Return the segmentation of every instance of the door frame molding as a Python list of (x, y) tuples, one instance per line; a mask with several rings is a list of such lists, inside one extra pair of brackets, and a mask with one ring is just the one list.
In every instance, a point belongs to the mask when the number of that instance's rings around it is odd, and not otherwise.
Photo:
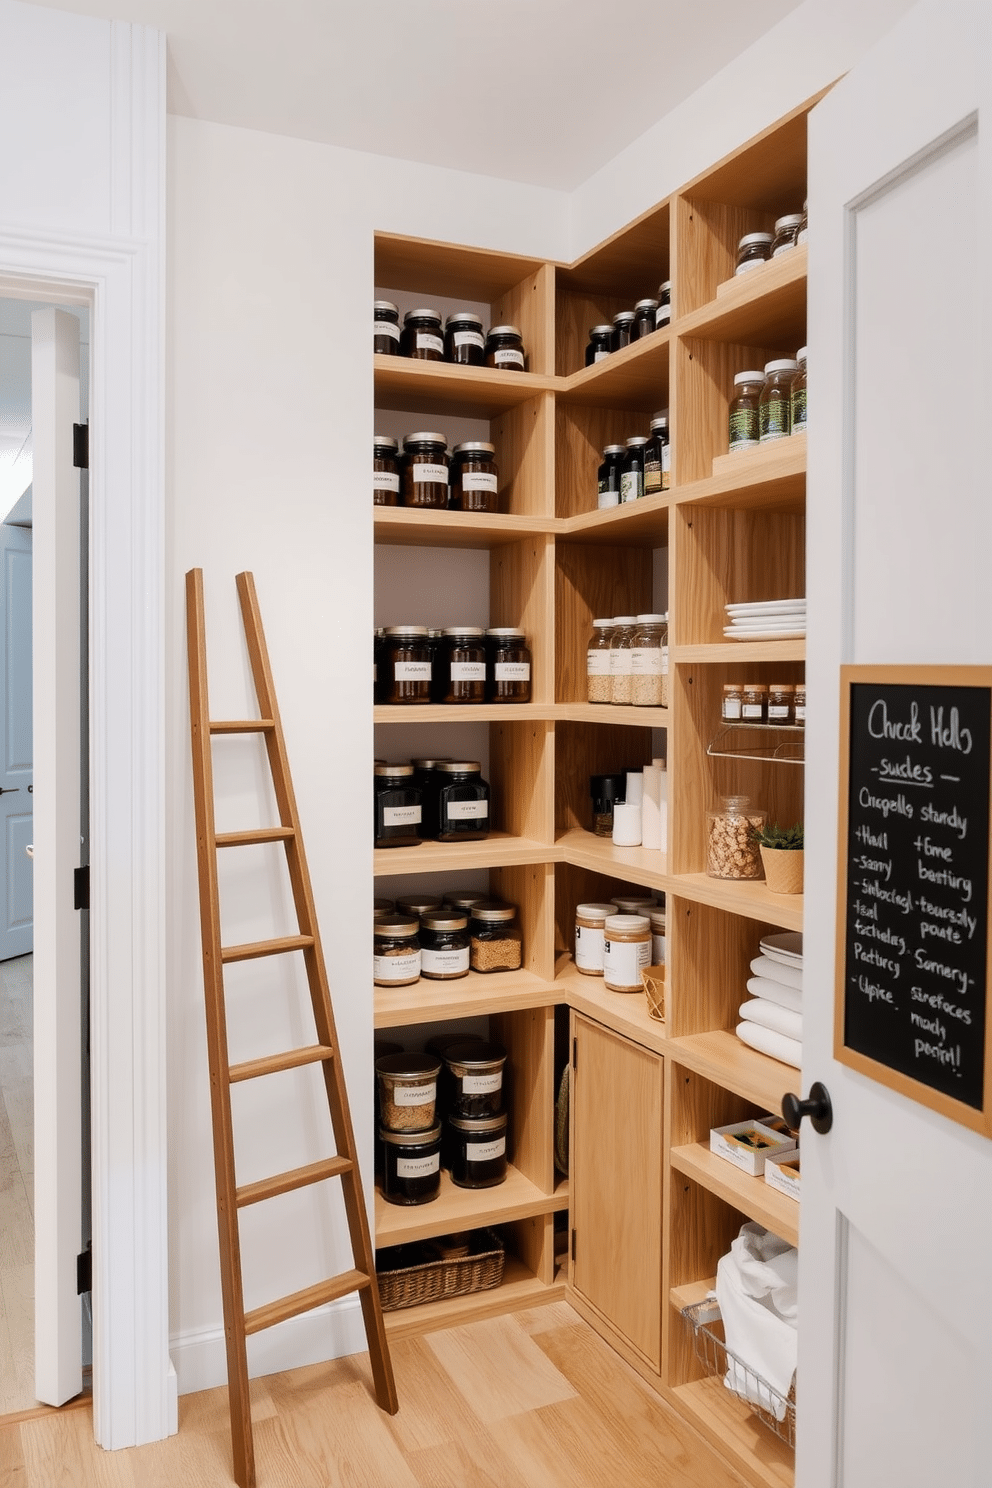
[(91, 1062), (93, 1287), (93, 1417), (96, 1442), (111, 1449), (160, 1439), (177, 1429), (177, 1383), (169, 1360), (166, 1082), (164, 652), (164, 413), (165, 37), (150, 28), (112, 22), (111, 69), (113, 120), (110, 238), (0, 226), (0, 295), (91, 306), (90, 577)]

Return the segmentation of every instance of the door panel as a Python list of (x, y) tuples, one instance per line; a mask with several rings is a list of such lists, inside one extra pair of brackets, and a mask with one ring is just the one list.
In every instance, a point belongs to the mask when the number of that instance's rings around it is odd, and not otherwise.
[(0, 960), (31, 953), (33, 933), (33, 897), (32, 866), (25, 850), (32, 840), (32, 672), (31, 612), (32, 600), (32, 535), (30, 529), (0, 525), (0, 613), (5, 631), (0, 649), (0, 698), (3, 710), (0, 726), (0, 788), (0, 816), (4, 862), (4, 889), (0, 911)]

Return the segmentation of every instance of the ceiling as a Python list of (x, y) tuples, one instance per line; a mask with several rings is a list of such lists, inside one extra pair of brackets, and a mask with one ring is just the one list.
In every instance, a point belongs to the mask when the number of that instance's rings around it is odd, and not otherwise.
[(570, 191), (671, 110), (797, 7), (801, 0), (463, 0), (60, 0), (56, 9), (147, 24), (166, 31), (169, 41), (169, 110), (177, 114)]

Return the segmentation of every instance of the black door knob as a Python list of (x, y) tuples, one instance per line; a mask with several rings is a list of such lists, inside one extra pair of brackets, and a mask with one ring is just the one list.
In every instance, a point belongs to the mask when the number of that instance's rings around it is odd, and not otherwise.
[(781, 1109), (783, 1118), (791, 1129), (797, 1130), (803, 1117), (808, 1116), (815, 1131), (820, 1134), (827, 1134), (832, 1126), (832, 1107), (829, 1094), (825, 1086), (820, 1082), (816, 1082), (810, 1087), (809, 1097), (803, 1101), (797, 1095), (789, 1093), (784, 1096)]

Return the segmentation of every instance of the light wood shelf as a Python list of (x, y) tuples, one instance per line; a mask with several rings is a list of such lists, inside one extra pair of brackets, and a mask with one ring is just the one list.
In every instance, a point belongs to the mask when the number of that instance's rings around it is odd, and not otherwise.
[(497, 831), (483, 840), (460, 843), (444, 843), (425, 841), (416, 846), (373, 849), (373, 871), (375, 877), (446, 872), (453, 873), (476, 869), (520, 865), (553, 861), (557, 855), (555, 849), (547, 844)]
[(372, 509), (375, 544), (417, 547), (443, 547), (477, 549), (490, 549), (535, 536), (544, 536), (559, 529), (560, 521), (553, 517), (529, 516), (506, 513), (487, 513), (382, 506)]
[(671, 1148), (670, 1160), (673, 1167), (792, 1245), (798, 1245), (798, 1204), (788, 1196), (770, 1187), (762, 1178), (746, 1174), (701, 1143)]
[(744, 1470), (754, 1482), (772, 1488), (794, 1488), (794, 1452), (757, 1417), (744, 1402), (727, 1390), (721, 1378), (710, 1377), (678, 1386), (671, 1392), (674, 1402), (714, 1445)]
[(667, 1053), (668, 1041), (665, 1023), (650, 1016), (644, 993), (623, 994), (611, 992), (605, 986), (602, 977), (588, 976), (577, 971), (570, 957), (562, 957), (554, 988), (573, 1010), (580, 1012), (618, 1033), (659, 1054)]
[(610, 545), (623, 546), (648, 545), (654, 547), (667, 545), (670, 509), (674, 503), (674, 494), (670, 491), (611, 508), (590, 510), (573, 516), (560, 518), (562, 536), (569, 541), (591, 544), (607, 541)]
[(450, 982), (422, 978), (407, 986), (394, 988), (376, 987), (374, 1021), (375, 1029), (396, 1028), (416, 1023), (517, 1011), (527, 1008), (543, 1007), (559, 999), (557, 989), (551, 990), (547, 982), (534, 974), (523, 971), (484, 974), (470, 971), (468, 975)]
[(375, 405), (419, 414), (462, 413), (490, 419), (542, 393), (554, 391), (558, 383), (556, 378), (528, 372), (504, 373), (491, 369), (455, 365), (380, 354), (374, 357)]
[(749, 641), (736, 642), (732, 641), (708, 644), (676, 645), (671, 648), (671, 663), (710, 663), (729, 664), (773, 662), (804, 662), (806, 653), (806, 639), (789, 640)]
[(607, 408), (622, 406), (637, 408), (648, 415), (668, 405), (668, 388), (670, 328), (662, 328), (591, 366), (579, 370), (558, 381), (560, 402)]
[(505, 1261), (502, 1283), (497, 1288), (388, 1312), (384, 1316), (387, 1335), (391, 1339), (420, 1335), (428, 1331), (457, 1326), (514, 1311), (564, 1299), (566, 1292), (564, 1280), (560, 1279), (550, 1284), (543, 1283), (517, 1258), (508, 1254)]
[(556, 720), (610, 726), (625, 725), (639, 727), (668, 728), (669, 710), (665, 708), (638, 706), (591, 704), (587, 702), (563, 702), (555, 705), (553, 715)]
[(770, 1113), (780, 1111), (783, 1096), (801, 1082), (801, 1072), (746, 1045), (731, 1030), (716, 1030), (708, 1032), (671, 1039), (668, 1047), (670, 1058)]
[(801, 344), (805, 329), (808, 249), (802, 245), (746, 274), (726, 281), (718, 287), (715, 299), (676, 323), (681, 335), (728, 342), (765, 344), (788, 340)]
[(489, 1189), (466, 1189), (454, 1185), (447, 1171), (442, 1170), (440, 1196), (435, 1200), (415, 1207), (388, 1204), (377, 1187), (375, 1196), (375, 1239), (378, 1247), (397, 1245), (471, 1228), (485, 1227), (552, 1213), (568, 1207), (568, 1186), (559, 1187), (554, 1194), (546, 1194), (509, 1163), (505, 1182)]
[(667, 872), (667, 855), (657, 850), (640, 847), (617, 847), (609, 838), (601, 838), (579, 828), (573, 828), (558, 836), (556, 847), (560, 859), (591, 871), (640, 884), (647, 888), (668, 890), (673, 882)]
[(403, 726), (428, 723), (456, 724), (477, 722), (506, 723), (529, 721), (553, 721), (559, 714), (555, 704), (531, 703), (510, 704), (450, 704), (376, 705), (373, 710), (373, 723)]
[[(771, 893), (763, 880), (758, 882), (716, 879), (704, 873), (675, 875), (659, 886), (681, 896), (745, 918), (771, 923), (785, 930), (803, 931), (803, 895), (780, 895)], [(637, 851), (632, 848), (618, 851)]]
[(744, 510), (762, 508), (771, 510), (802, 511), (805, 504), (805, 482), (807, 459), (807, 434), (798, 434), (755, 449), (716, 458), (711, 476), (674, 487), (671, 493), (673, 503), (679, 506), (721, 506)]
[(671, 1287), (669, 1295), (669, 1299), (672, 1306), (677, 1312), (681, 1312), (684, 1308), (704, 1301), (715, 1290), (716, 1278), (712, 1277), (707, 1279)]

